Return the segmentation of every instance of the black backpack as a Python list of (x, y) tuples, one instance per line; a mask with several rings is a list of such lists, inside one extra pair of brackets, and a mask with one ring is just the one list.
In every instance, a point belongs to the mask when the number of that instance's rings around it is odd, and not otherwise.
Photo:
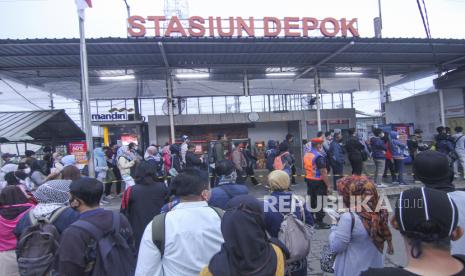
[(89, 233), (92, 237), (92, 243), (88, 245), (88, 263), (87, 267), (91, 267), (92, 271), (91, 275), (100, 276), (110, 275), (113, 276), (121, 276), (134, 275), (135, 271), (135, 255), (125, 239), (120, 233), (121, 219), (121, 213), (114, 211), (113, 213), (113, 223), (112, 230), (104, 233), (100, 228), (89, 222), (83, 220), (79, 220), (72, 224), (71, 227), (77, 227)]
[(33, 216), (32, 209), (29, 213), (29, 218), (32, 224), (23, 232), (18, 240), (16, 251), (19, 272), (21, 276), (53, 275), (55, 271), (55, 266), (57, 259), (57, 252), (59, 247), (60, 235), (53, 223), (62, 213), (62, 212), (69, 207), (62, 207), (56, 210), (55, 210), (50, 219), (42, 218), (37, 219)]

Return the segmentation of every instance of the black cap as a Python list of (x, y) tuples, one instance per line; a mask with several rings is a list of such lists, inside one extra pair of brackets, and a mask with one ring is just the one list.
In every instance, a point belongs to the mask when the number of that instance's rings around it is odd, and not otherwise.
[(31, 157), (31, 156), (35, 155), (35, 152), (31, 150), (27, 150), (26, 149), (25, 154), (27, 157)]
[[(415, 188), (402, 192), (396, 205), (395, 214), (401, 233), (418, 238), (423, 241), (428, 242), (449, 237), (451, 236), (453, 230), (457, 227), (458, 221), (458, 213), (456, 205), (447, 193), (438, 190), (422, 187), (424, 188)], [(427, 222), (433, 223), (435, 225), (426, 233), (423, 226)]]
[(450, 167), (448, 158), (445, 154), (435, 151), (428, 150), (420, 153), (416, 156), (413, 165), (413, 172), (418, 179), (429, 187), (433, 188), (441, 186), (453, 186), (451, 183), (451, 175), (453, 178), (453, 172)]

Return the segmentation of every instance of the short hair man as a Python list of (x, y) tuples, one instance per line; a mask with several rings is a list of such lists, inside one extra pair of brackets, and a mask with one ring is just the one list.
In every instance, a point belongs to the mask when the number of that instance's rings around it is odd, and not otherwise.
[[(219, 251), (224, 240), (221, 231), (221, 218), (215, 209), (209, 207), (207, 201), (209, 197), (208, 178), (207, 174), (199, 170), (188, 168), (174, 178), (171, 185), (176, 196), (180, 197), (180, 202), (166, 214), (163, 222), (165, 231), (164, 242), (155, 244), (152, 238), (152, 223), (149, 223), (145, 230), (141, 241), (136, 271), (136, 275), (197, 275), (209, 262), (213, 255)], [(161, 245), (165, 246), (160, 250)]]
[[(425, 151), (418, 154), (413, 164), (413, 171), (417, 179), (424, 183), (426, 187), (439, 190), (446, 192), (455, 203), (458, 209), (459, 226), (465, 229), (465, 192), (456, 190), (452, 182), (453, 178), (453, 172), (450, 168), (449, 164), (449, 160), (447, 156), (436, 151)], [(451, 246), (452, 254), (460, 254), (465, 255), (465, 237), (457, 241), (452, 241)]]
[[(312, 150), (304, 155), (304, 168), (306, 173), (305, 180), (307, 184), (307, 193), (310, 197), (312, 210), (317, 207), (318, 197), (326, 195), (333, 189), (328, 179), (326, 159), (320, 153), (323, 149), (323, 140), (319, 138), (315, 138), (311, 140), (312, 146)], [(327, 229), (331, 226), (323, 222), (324, 214), (323, 209), (315, 213), (315, 229)]]
[(395, 229), (399, 230), (404, 239), (407, 257), (408, 261), (406, 267), (402, 268), (397, 267), (395, 268), (388, 267), (384, 268), (370, 269), (362, 273), (363, 276), (404, 275), (465, 275), (465, 255), (450, 255), (450, 242), (460, 239), (463, 235), (463, 229), (458, 225), (457, 206), (448, 194), (437, 190), (426, 188), (414, 188), (401, 193), (395, 209), (395, 215), (391, 220), (391, 224)]
[[(117, 226), (120, 229), (119, 234), (124, 240), (125, 245), (130, 249), (127, 253), (125, 263), (128, 267), (132, 267), (130, 271), (134, 272), (135, 256), (134, 241), (131, 228), (127, 220), (123, 215), (99, 208), (99, 204), (103, 193), (103, 184), (99, 181), (93, 178), (86, 177), (73, 181), (70, 186), (70, 207), (78, 211), (81, 214), (79, 220), (70, 226), (63, 232), (59, 249), (59, 275), (75, 276), (84, 275), (93, 271), (92, 262), (96, 261), (93, 256), (98, 253), (100, 248), (96, 247), (95, 252), (90, 253), (89, 249), (96, 239), (89, 229), (91, 228), (83, 227), (82, 223), (92, 225), (104, 233), (114, 232)], [(119, 216), (120, 222), (119, 226), (114, 225), (114, 216)], [(116, 250), (113, 246), (111, 250)]]

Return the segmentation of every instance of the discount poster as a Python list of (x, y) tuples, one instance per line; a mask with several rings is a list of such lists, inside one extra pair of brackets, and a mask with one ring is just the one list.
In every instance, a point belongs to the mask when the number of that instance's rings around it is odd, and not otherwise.
[(87, 164), (87, 158), (86, 154), (87, 150), (87, 146), (85, 142), (72, 142), (68, 144), (68, 150), (69, 154), (74, 155), (76, 159), (76, 163), (84, 165)]

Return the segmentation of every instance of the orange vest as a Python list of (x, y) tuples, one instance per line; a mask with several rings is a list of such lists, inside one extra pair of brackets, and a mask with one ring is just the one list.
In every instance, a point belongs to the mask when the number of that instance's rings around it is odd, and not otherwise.
[(313, 150), (309, 152), (307, 152), (304, 156), (304, 168), (306, 172), (306, 176), (305, 177), (306, 179), (315, 180), (322, 180), (319, 170), (317, 168), (316, 163), (315, 163), (317, 158), (321, 156)]

